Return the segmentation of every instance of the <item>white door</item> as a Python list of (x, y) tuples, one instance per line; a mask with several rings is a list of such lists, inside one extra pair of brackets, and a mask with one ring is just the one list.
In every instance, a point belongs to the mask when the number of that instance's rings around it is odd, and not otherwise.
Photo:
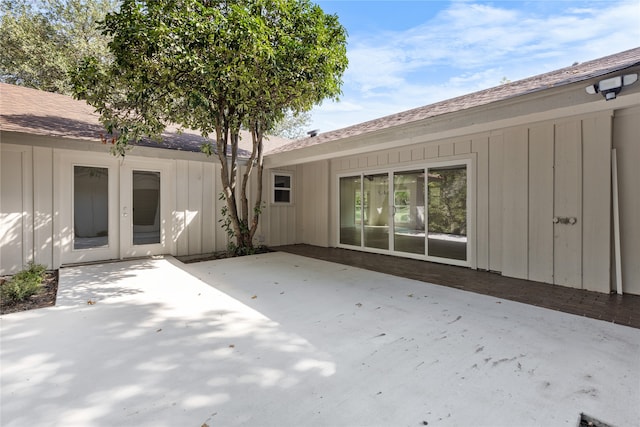
[(60, 190), (56, 216), (59, 220), (59, 243), (62, 264), (76, 263), (115, 259), (119, 259), (120, 234), (118, 220), (118, 192), (119, 168), (116, 159), (91, 153), (94, 155), (70, 154), (64, 156), (59, 168)]
[(170, 227), (169, 195), (168, 188), (170, 169), (169, 165), (157, 160), (150, 162), (139, 160), (125, 159), (120, 172), (120, 258), (165, 254), (170, 252)]
[(61, 191), (59, 201), (61, 263), (65, 264), (112, 260), (133, 257), (170, 253), (170, 199), (172, 195), (169, 189), (171, 162), (156, 160), (135, 160), (128, 158), (122, 161), (110, 156), (75, 154), (64, 155), (60, 170)]

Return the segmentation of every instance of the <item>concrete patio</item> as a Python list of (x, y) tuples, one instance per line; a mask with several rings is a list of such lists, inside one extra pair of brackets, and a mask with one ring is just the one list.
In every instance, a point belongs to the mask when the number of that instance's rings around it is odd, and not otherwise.
[(61, 269), (57, 307), (1, 316), (1, 426), (10, 426), (262, 426), (504, 426), (577, 425), (582, 412), (617, 427), (636, 425), (640, 416), (640, 330), (506, 300), (280, 252), (184, 265), (173, 258), (139, 260)]

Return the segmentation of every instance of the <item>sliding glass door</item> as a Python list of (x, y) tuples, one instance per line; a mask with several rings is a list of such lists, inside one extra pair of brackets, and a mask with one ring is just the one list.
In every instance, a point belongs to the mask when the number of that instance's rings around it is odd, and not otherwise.
[(341, 245), (357, 246), (361, 246), (363, 212), (362, 205), (363, 205), (361, 184), (362, 180), (360, 175), (340, 178), (339, 183), (340, 204), (339, 209), (339, 222), (340, 226), (339, 233), (339, 241)]
[(428, 255), (434, 257), (457, 260), (467, 261), (467, 169), (465, 165), (457, 165), (449, 167), (428, 168)]
[(395, 172), (393, 192), (394, 199), (393, 212), (393, 221), (394, 227), (393, 242), (395, 251), (417, 254), (425, 254), (425, 176), (424, 169), (404, 172)]
[(386, 253), (468, 266), (469, 257), (468, 234), (468, 202), (467, 161), (459, 164), (432, 165), (408, 170), (393, 170), (371, 174), (363, 173), (339, 177), (339, 245), (373, 252)]
[(363, 240), (364, 246), (368, 248), (385, 249), (389, 249), (389, 182), (388, 173), (383, 174), (369, 175), (364, 175), (363, 186), (363, 192), (365, 203), (363, 203), (363, 210), (365, 213), (363, 220)]

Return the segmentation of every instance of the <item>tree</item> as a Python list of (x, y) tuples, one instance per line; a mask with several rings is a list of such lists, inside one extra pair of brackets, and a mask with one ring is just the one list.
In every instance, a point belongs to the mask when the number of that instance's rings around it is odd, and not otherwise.
[(115, 8), (115, 0), (6, 0), (1, 3), (0, 26), (0, 81), (58, 93), (71, 94), (71, 86), (68, 71), (78, 66), (81, 60), (87, 55), (104, 55), (108, 40), (96, 27), (96, 21), (103, 19), (107, 13)]
[(295, 113), (291, 111), (287, 111), (282, 120), (275, 124), (274, 128), (270, 131), (272, 135), (279, 136), (284, 138), (295, 139), (305, 136), (305, 135), (311, 122), (311, 117), (310, 113), (305, 111), (303, 112)]
[[(215, 154), (219, 159), (227, 219), (224, 225), (235, 240), (235, 252), (251, 252), (262, 206), (263, 137), (289, 110), (295, 113), (307, 111), (326, 98), (337, 98), (346, 66), (346, 32), (335, 15), (328, 15), (308, 0), (166, 0), (146, 1), (124, 0), (118, 12), (108, 14), (101, 26), (102, 33), (112, 38), (108, 48), (114, 59), (109, 67), (103, 68), (98, 57), (87, 58), (74, 75), (74, 93), (96, 108), (106, 129), (114, 135), (113, 153), (124, 155), (130, 143), (144, 137), (158, 138), (168, 122), (199, 131), (204, 137), (215, 133), (215, 147), (206, 143), (201, 149), (209, 155)], [(238, 145), (241, 127), (250, 131), (253, 148), (238, 184)], [(250, 211), (247, 188), (253, 170), (257, 173), (257, 196)]]

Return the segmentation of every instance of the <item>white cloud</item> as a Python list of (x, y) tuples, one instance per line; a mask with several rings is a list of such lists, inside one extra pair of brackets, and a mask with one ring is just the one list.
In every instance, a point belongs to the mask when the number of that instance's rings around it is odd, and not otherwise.
[(599, 2), (597, 9), (571, 3), (557, 2), (543, 14), (542, 9), (532, 12), (522, 9), (509, 9), (510, 2), (501, 7), (462, 1), (453, 2), (428, 22), (405, 31), (387, 31), (377, 34), (354, 34), (349, 41), (348, 53), (350, 64), (345, 76), (344, 94), (339, 104), (326, 104), (315, 109), (313, 113), (313, 127), (325, 131), (342, 127), (497, 85), (503, 77), (516, 80), (628, 49), (640, 45), (640, 2), (635, 1)]

